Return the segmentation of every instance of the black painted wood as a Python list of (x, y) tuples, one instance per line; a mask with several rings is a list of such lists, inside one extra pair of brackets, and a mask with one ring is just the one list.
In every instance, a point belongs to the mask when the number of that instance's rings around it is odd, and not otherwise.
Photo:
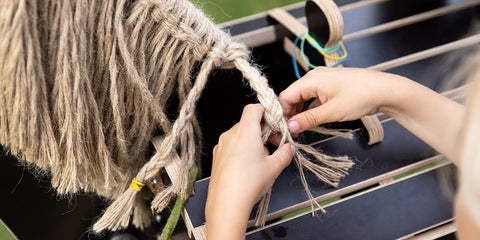
[(439, 184), (437, 175), (433, 170), (414, 177), (356, 197), (326, 208), (326, 214), (317, 211), (318, 217), (312, 217), (310, 213), (247, 235), (246, 239), (250, 240), (261, 239), (267, 240), (279, 239), (286, 240), (293, 239), (297, 240), (304, 239), (326, 239), (330, 240), (339, 239), (343, 240), (354, 239), (368, 239), (372, 240), (381, 239), (395, 239), (420, 230), (452, 218), (452, 200), (444, 195)]
[[(342, 12), (343, 19), (349, 19), (349, 21), (344, 21), (345, 27), (345, 34), (349, 34), (361, 30), (416, 14), (426, 11), (467, 1), (469, 0), (393, 0), (391, 1), (381, 2)], [(233, 36), (270, 26), (275, 26), (278, 39), (281, 39), (283, 36), (288, 35), (288, 30), (271, 19), (266, 15), (257, 18), (227, 26), (225, 27)], [(287, 11), (296, 18), (305, 17), (305, 10), (303, 4), (302, 6)], [(348, 0), (344, 1), (340, 0), (333, 1), (340, 7), (353, 3), (361, 2), (361, 0)]]
[[(465, 35), (471, 35), (476, 32), (470, 30), (473, 21), (477, 16), (474, 9), (457, 12), (413, 25), (371, 36), (353, 40), (345, 43), (348, 51), (352, 59), (343, 64), (348, 67), (366, 67), (452, 41), (460, 39)], [(242, 76), (235, 70), (224, 70), (213, 73), (197, 107), (197, 114), (204, 133), (204, 144), (202, 162), (204, 178), (210, 175), (211, 163), (211, 153), (221, 133), (227, 130), (237, 122), (245, 105), (256, 102), (255, 95), (250, 89), (248, 85), (241, 80)], [(448, 4), (464, 2), (460, 0), (442, 1), (390, 1), (367, 6), (345, 12), (344, 17), (346, 32), (349, 31), (349, 24), (355, 24), (355, 30), (397, 19)], [(253, 59), (262, 69), (274, 90), (278, 94), (296, 80), (294, 74), (290, 56), (284, 52), (282, 42), (277, 42), (259, 47), (253, 49)], [(442, 88), (447, 75), (438, 73), (450, 69), (454, 69), (455, 65), (442, 65), (451, 54), (442, 55), (393, 69), (387, 71), (406, 76), (437, 91), (450, 90)], [(307, 53), (314, 64), (323, 64), (322, 56), (307, 45)], [(349, 128), (355, 128), (363, 126), (358, 120), (342, 124), (329, 124), (334, 127)], [(368, 24), (360, 24), (364, 19)]]
[[(347, 67), (367, 67), (407, 55), (448, 43), (480, 32), (477, 30), (472, 30), (473, 22), (478, 18), (477, 13), (477, 8), (473, 8), (455, 12), (439, 17), (392, 30), (344, 42), (344, 43), (352, 59), (342, 64)], [(349, 22), (361, 22), (358, 16), (365, 16), (365, 21), (374, 21), (368, 18), (377, 16), (375, 14), (371, 15), (358, 12), (364, 8), (352, 10), (358, 15), (348, 15), (344, 16), (345, 26), (347, 28)], [(315, 50), (307, 45), (306, 52), (313, 64), (319, 65), (323, 65), (323, 56), (316, 54)], [(367, 8), (374, 8), (379, 12), (383, 12), (378, 6), (372, 5)], [(380, 15), (380, 19), (384, 16)]]
[(470, 31), (471, 24), (476, 17), (475, 13), (473, 9), (466, 9), (440, 17), (410, 25), (401, 28), (346, 42), (345, 45), (351, 54), (351, 60), (346, 62), (344, 66), (367, 67), (390, 60), (420, 51), (431, 48), (457, 40), (478, 33)]
[(308, 30), (310, 34), (317, 42), (323, 46), (328, 42), (330, 35), (330, 29), (328, 21), (324, 13), (315, 2), (311, 1), (307, 1), (305, 7), (305, 13), (307, 20)]
[[(350, 140), (341, 138), (335, 138), (313, 145), (317, 148), (328, 154), (335, 155), (346, 155), (352, 157), (356, 162), (356, 166), (351, 169), (349, 175), (342, 180), (338, 188), (333, 188), (318, 180), (314, 175), (309, 172), (305, 173), (313, 196), (317, 197), (391, 171), (411, 164), (436, 155), (436, 152), (393, 120), (383, 123), (385, 131), (385, 139), (379, 144), (368, 146), (363, 138), (367, 133), (363, 130), (355, 132), (355, 136), (354, 140)], [(269, 206), (268, 213), (272, 213), (296, 204), (309, 201), (298, 175), (297, 169), (293, 163), (287, 167), (277, 179), (273, 186), (271, 198)], [(190, 198), (185, 207), (195, 228), (205, 223), (204, 211), (209, 180), (203, 180), (194, 184), (196, 195)], [(251, 219), (253, 219), (256, 208), (252, 212)]]
[[(265, 27), (274, 25), (275, 23), (269, 20), (266, 14), (264, 16), (246, 21), (238, 23), (234, 25), (224, 26), (232, 35), (236, 35), (251, 31)], [(289, 13), (297, 18), (305, 16), (304, 7), (303, 6), (288, 10)], [(335, 0), (335, 3), (339, 6), (343, 6), (349, 4), (358, 2), (363, 0)]]
[[(1, 151), (2, 188), (2, 204), (9, 208), (1, 208), (0, 218), (7, 220), (22, 239), (34, 239), (39, 236), (51, 239), (68, 239), (93, 237), (86, 233), (94, 218), (101, 213), (98, 200), (90, 196), (82, 196), (72, 202), (73, 206), (68, 204), (68, 199), (58, 200), (48, 182), (48, 177), (35, 178), (25, 170), (24, 180), (20, 180), (24, 170), (16, 164), (15, 160)], [(456, 13), (445, 17), (437, 18), (428, 23), (423, 23), (416, 27), (407, 27), (399, 33), (395, 30), (345, 43), (353, 59), (345, 66), (367, 66), (422, 49), (456, 39), (468, 32), (470, 20), (476, 17), (473, 11), (465, 11), (460, 14)], [(219, 135), (238, 121), (244, 105), (255, 102), (255, 96), (246, 83), (242, 81), (242, 77), (236, 70), (222, 70), (213, 73), (198, 105), (198, 115), (204, 134), (203, 176), (208, 176), (210, 171), (211, 151), (216, 143)], [(346, 34), (438, 7), (463, 2), (462, 0), (394, 0), (343, 12)], [(281, 41), (253, 49), (253, 60), (262, 67), (274, 90), (278, 93), (295, 80), (291, 65), (291, 59), (283, 50)], [(425, 69), (434, 69), (445, 56), (433, 58), (389, 71), (399, 73), (437, 90), (444, 80), (444, 75), (432, 78)], [(234, 35), (257, 29), (274, 24), (264, 15), (263, 17), (226, 28)], [(303, 7), (288, 11), (298, 18), (304, 15)], [(197, 194), (194, 199), (206, 198), (206, 189), (197, 188)], [(335, 2), (340, 6), (360, 0), (340, 0)], [(341, 125), (354, 128), (362, 125), (355, 121)], [(295, 174), (284, 181), (296, 180)], [(376, 47), (379, 52), (367, 51)], [(203, 211), (202, 204), (195, 207)], [(431, 31), (422, 35), (420, 31)], [(12, 192), (17, 183), (21, 184)], [(52, 226), (63, 231), (55, 231)], [(321, 186), (317, 193), (322, 194)], [(34, 216), (27, 219), (23, 216)], [(289, 168), (292, 173), (296, 170)]]
[[(347, 48), (353, 59), (344, 65), (355, 67), (365, 67), (386, 61), (462, 38), (465, 35), (471, 35), (470, 26), (476, 16), (476, 8), (452, 13), (423, 22), (378, 34), (353, 40), (346, 43)], [(357, 25), (356, 30), (365, 28), (371, 24), (377, 24), (393, 20), (437, 7), (462, 2), (462, 1), (417, 1), (419, 8), (415, 8), (410, 1), (392, 1), (360, 8), (345, 12), (344, 17), (346, 31), (350, 31), (348, 27), (351, 22)], [(204, 129), (210, 129), (216, 133), (207, 137), (209, 142), (205, 152), (204, 169), (209, 169), (211, 157), (210, 153), (220, 134), (238, 121), (243, 105), (255, 99), (243, 100), (239, 106), (234, 100), (220, 101), (211, 100), (216, 96), (213, 94), (206, 96), (210, 101), (200, 102), (199, 114), (214, 115), (222, 120), (218, 121), (210, 117), (207, 122), (201, 120)], [(282, 49), (281, 43), (277, 42), (254, 49), (254, 58), (259, 65), (266, 66), (263, 70), (269, 79), (274, 90), (278, 93), (295, 80), (291, 65), (290, 58)], [(441, 64), (452, 55), (448, 53), (396, 68), (387, 71), (408, 77), (437, 91), (446, 90), (442, 87), (447, 80), (445, 74), (439, 74), (439, 70), (454, 69), (453, 65), (445, 66)], [(406, 150), (412, 141), (407, 138), (389, 143), (391, 147), (379, 147), (385, 152), (391, 151), (384, 160), (393, 157), (406, 157), (410, 153), (415, 156), (408, 161), (415, 162), (433, 154), (432, 149), (421, 143), (422, 149), (417, 149), (415, 155), (411, 150)], [(200, 226), (204, 221), (204, 205), (208, 180), (195, 184), (197, 196), (191, 198), (186, 206), (194, 226)], [(213, 77), (211, 81), (215, 84), (227, 84), (224, 79), (234, 79), (239, 76), (237, 72), (232, 73), (227, 71)], [(393, 136), (406, 136), (410, 134), (400, 127), (390, 127), (388, 122), (385, 127), (387, 139)], [(360, 161), (372, 158), (371, 150), (361, 153), (365, 149), (350, 149), (342, 153), (355, 157), (359, 154), (363, 154)], [(283, 179), (287, 185), (293, 182), (299, 182), (295, 174), (295, 169), (291, 167), (276, 181), (280, 183), (289, 170), (291, 175)], [(347, 149), (351, 147), (348, 143), (342, 142), (335, 146), (334, 140), (331, 146), (323, 146), (322, 149), (328, 152), (341, 151), (338, 149)], [(232, 89), (230, 93), (235, 94), (242, 92), (251, 97), (253, 93), (247, 87), (239, 85), (236, 92)], [(272, 198), (269, 212), (275, 211), (286, 206), (281, 204), (276, 208), (276, 198)], [(299, 186), (299, 194), (295, 196), (297, 203), (307, 199)], [(354, 128), (362, 126), (358, 121), (340, 125)], [(395, 161), (380, 162), (368, 162), (373, 165), (377, 164), (381, 166), (399, 162)], [(356, 176), (355, 171), (341, 183), (345, 184)], [(216, 111), (218, 105), (224, 114), (220, 117)], [(295, 203), (283, 198), (281, 202)], [(362, 18), (369, 23), (362, 26)], [(309, 176), (312, 182), (316, 181), (315, 177)], [(385, 141), (378, 146), (388, 145)], [(361, 147), (362, 142), (358, 140), (357, 144)], [(399, 150), (398, 154), (394, 153), (395, 149)], [(462, 52), (466, 50), (459, 50), (454, 53)], [(273, 196), (277, 194), (274, 189)], [(358, 170), (359, 173), (366, 170)]]
[(469, 0), (393, 0), (380, 3), (373, 4), (342, 12), (342, 15), (344, 19), (345, 35), (349, 34), (372, 27), (385, 23), (401, 19), (413, 15), (445, 6), (449, 6), (467, 1)]

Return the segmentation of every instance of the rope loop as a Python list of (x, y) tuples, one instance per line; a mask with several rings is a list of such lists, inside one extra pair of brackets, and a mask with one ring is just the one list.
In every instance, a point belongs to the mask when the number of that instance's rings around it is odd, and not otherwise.
[(238, 59), (246, 59), (248, 58), (246, 46), (240, 43), (230, 42), (220, 40), (213, 46), (211, 51), (209, 55), (213, 61), (215, 66), (227, 69), (235, 68), (234, 62)]

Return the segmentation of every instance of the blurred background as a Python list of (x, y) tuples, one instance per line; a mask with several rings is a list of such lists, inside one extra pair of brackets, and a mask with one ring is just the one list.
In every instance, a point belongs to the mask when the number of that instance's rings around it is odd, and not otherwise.
[(203, 9), (206, 15), (216, 23), (221, 23), (239, 18), (258, 13), (277, 7), (281, 7), (295, 3), (301, 2), (304, 0), (211, 0), (207, 1), (201, 0), (189, 0), (198, 8)]

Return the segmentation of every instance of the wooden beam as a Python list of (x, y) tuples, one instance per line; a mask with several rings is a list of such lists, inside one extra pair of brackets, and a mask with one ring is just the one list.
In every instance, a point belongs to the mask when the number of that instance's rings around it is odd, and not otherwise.
[[(414, 232), (445, 221), (452, 218), (452, 204), (447, 197), (443, 196), (434, 170), (445, 167), (451, 163), (446, 163), (417, 173), (387, 185), (379, 186), (346, 197), (325, 206), (326, 214), (318, 212), (318, 217), (312, 217), (310, 212), (306, 212), (247, 233), (246, 240), (267, 239), (275, 234), (276, 230), (283, 229), (287, 232), (282, 239), (309, 239), (313, 236), (331, 236), (335, 233), (337, 238), (352, 239), (393, 239), (409, 233)], [(430, 218), (417, 217), (416, 214), (427, 214)]]
[(298, 36), (308, 31), (308, 28), (300, 22), (290, 14), (283, 9), (279, 8), (275, 8), (275, 9), (270, 10), (267, 12), (269, 16), (273, 18), (278, 22), (285, 27), (292, 33), (296, 36)]
[[(349, 41), (358, 38), (380, 33), (404, 26), (416, 23), (437, 17), (457, 11), (480, 5), (480, 0), (472, 0), (466, 2), (442, 7), (393, 21), (379, 25), (349, 34), (345, 34), (343, 38), (344, 41)], [(265, 45), (274, 42), (288, 34), (288, 31), (280, 31), (281, 27), (278, 25), (273, 25), (266, 27), (233, 36), (233, 40), (244, 43), (249, 47), (255, 47)], [(339, 8), (342, 12), (356, 8), (388, 1), (369, 1), (365, 0), (361, 5), (359, 1), (353, 8), (348, 5)], [(302, 23), (306, 21), (306, 17), (296, 18), (297, 21)]]
[(480, 43), (480, 33), (472, 36), (468, 37), (452, 42), (422, 51), (418, 52), (402, 57), (398, 58), (385, 62), (372, 66), (367, 68), (380, 71), (383, 71), (418, 61), (448, 52), (475, 45)]
[(362, 37), (368, 36), (402, 27), (430, 19), (447, 14), (453, 12), (458, 11), (480, 5), (480, 0), (473, 0), (453, 5), (442, 7), (429, 11), (424, 12), (397, 20), (393, 21), (363, 30), (353, 33), (345, 35), (343, 39), (345, 42)]

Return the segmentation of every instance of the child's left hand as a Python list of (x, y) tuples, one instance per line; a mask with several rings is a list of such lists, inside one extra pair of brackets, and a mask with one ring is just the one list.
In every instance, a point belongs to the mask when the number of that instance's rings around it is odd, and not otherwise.
[(285, 144), (279, 147), (271, 156), (262, 143), (261, 134), (261, 123), (264, 111), (263, 107), (259, 103), (245, 106), (240, 122), (224, 133), (220, 137), (218, 145), (214, 148), (212, 170), (206, 208), (207, 230), (208, 239), (243, 239), (249, 215), (254, 205), (271, 186), (283, 169), (289, 165), (294, 153), (294, 147), (290, 144)]

